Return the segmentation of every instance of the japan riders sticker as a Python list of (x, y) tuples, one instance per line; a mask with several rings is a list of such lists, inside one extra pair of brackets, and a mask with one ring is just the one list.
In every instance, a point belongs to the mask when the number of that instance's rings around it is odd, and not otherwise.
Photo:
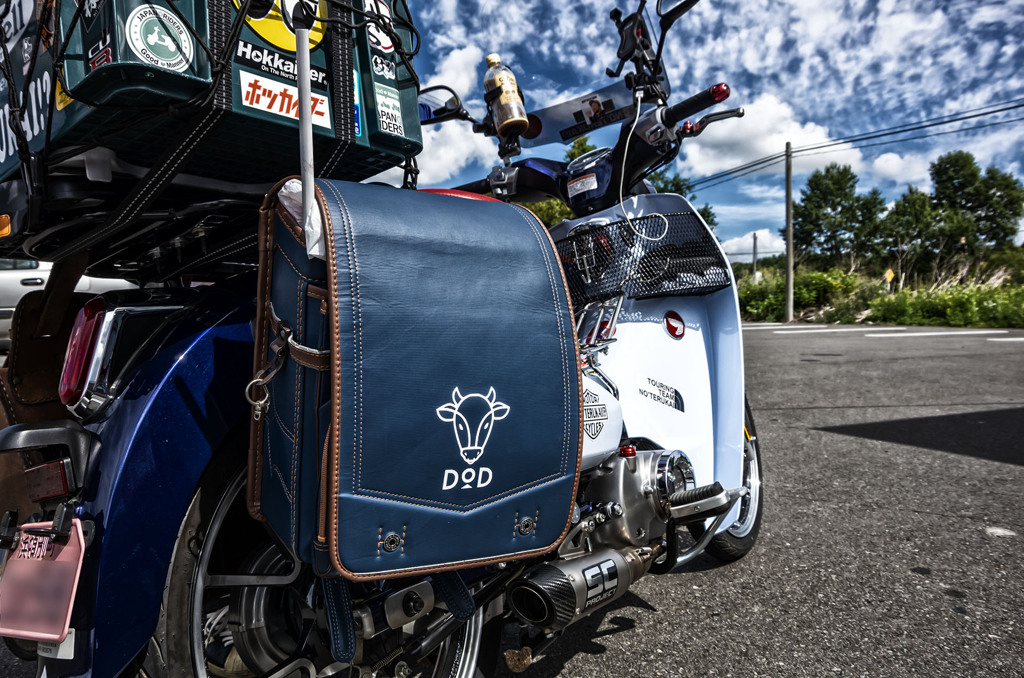
[(135, 8), (126, 20), (126, 31), (130, 48), (138, 58), (155, 66), (182, 73), (191, 66), (194, 54), (194, 44), (183, 22), (169, 10), (161, 6), (145, 4)]
[(374, 82), (374, 92), (377, 109), (379, 124), (381, 131), (400, 136), (405, 136), (404, 125), (400, 95), (397, 89)]

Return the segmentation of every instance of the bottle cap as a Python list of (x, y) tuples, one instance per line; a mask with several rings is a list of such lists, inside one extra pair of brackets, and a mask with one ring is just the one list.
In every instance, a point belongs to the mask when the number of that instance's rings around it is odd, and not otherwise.
[(486, 64), (488, 68), (492, 68), (501, 65), (501, 59), (498, 53), (491, 53), (486, 58)]

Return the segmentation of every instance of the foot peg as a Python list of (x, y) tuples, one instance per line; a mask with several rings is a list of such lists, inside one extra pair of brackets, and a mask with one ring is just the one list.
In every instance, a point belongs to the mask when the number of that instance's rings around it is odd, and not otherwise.
[(730, 509), (736, 496), (741, 496), (746, 492), (745, 488), (726, 491), (718, 481), (713, 484), (674, 493), (669, 498), (669, 511), (676, 524), (681, 525), (703, 522), (709, 518), (721, 515)]

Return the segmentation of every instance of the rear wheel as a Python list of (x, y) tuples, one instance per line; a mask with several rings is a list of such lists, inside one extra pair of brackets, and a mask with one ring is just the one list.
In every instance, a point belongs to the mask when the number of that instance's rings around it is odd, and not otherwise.
[[(763, 496), (760, 448), (749, 403), (745, 402), (744, 427), (744, 444), (743, 485), (749, 492), (740, 501), (739, 517), (731, 526), (713, 537), (706, 549), (707, 553), (724, 562), (731, 562), (742, 558), (753, 548), (760, 530), (763, 507)], [(698, 538), (704, 533), (705, 525), (691, 525), (689, 529), (694, 538)]]
[[(236, 463), (211, 464), (183, 520), (172, 557), (158, 628), (139, 664), (139, 675), (155, 678), (247, 678), (265, 675), (278, 677), (349, 675), (350, 669), (332, 659), (321, 586), (309, 567), (294, 560), (259, 523), (249, 518), (245, 505), (245, 469)], [(397, 660), (387, 665), (385, 657), (407, 639), (400, 630), (389, 631), (368, 641), (359, 640), (356, 665), (368, 669), (381, 662), (378, 675), (472, 676), (483, 675), (479, 670), (481, 647), (488, 651), (499, 642), (500, 624), (486, 623), (482, 612), (449, 638), (428, 662), (400, 668)], [(360, 585), (352, 585), (356, 605), (367, 590)]]

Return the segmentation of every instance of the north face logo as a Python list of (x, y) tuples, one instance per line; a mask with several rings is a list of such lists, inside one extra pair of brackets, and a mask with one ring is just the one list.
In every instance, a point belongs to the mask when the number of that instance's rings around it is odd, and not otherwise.
[(452, 401), (436, 409), (437, 416), (443, 421), (452, 423), (461, 456), (467, 464), (472, 465), (482, 456), (492, 430), (494, 422), (507, 416), (510, 409), (508, 405), (497, 401), (494, 387), (490, 388), (486, 396), (476, 393), (463, 396), (457, 386), (452, 392)]

